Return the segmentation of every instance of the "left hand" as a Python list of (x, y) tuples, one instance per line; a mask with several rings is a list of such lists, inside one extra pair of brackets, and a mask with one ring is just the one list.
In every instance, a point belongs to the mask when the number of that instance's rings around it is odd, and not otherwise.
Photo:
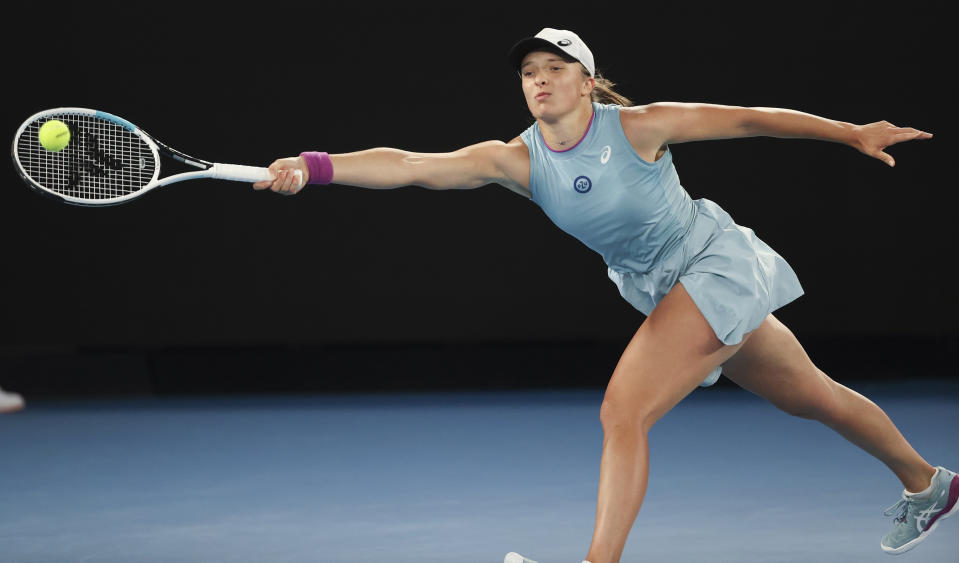
[(863, 153), (881, 160), (890, 166), (895, 166), (895, 160), (883, 150), (893, 144), (916, 139), (930, 139), (933, 134), (912, 128), (905, 128), (897, 127), (886, 121), (881, 121), (856, 127), (856, 142), (853, 146)]

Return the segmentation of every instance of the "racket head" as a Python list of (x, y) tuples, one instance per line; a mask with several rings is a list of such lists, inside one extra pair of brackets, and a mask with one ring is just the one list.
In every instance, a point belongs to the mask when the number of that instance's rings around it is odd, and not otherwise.
[[(158, 184), (160, 165), (158, 146), (151, 137), (126, 120), (105, 112), (83, 108), (62, 107), (38, 112), (27, 119), (17, 130), (12, 144), (12, 157), (19, 174), (29, 187), (42, 194), (70, 204), (89, 206), (113, 205), (123, 203), (141, 195)], [(38, 132), (43, 123), (55, 119), (66, 123), (71, 132), (70, 142), (63, 150), (55, 152), (44, 149), (39, 142)]]

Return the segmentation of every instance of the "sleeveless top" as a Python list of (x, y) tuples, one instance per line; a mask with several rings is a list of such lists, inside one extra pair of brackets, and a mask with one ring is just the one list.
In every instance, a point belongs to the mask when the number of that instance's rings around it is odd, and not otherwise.
[(631, 146), (621, 125), (619, 105), (593, 102), (593, 114), (585, 136), (573, 147), (564, 151), (554, 151), (545, 144), (538, 121), (522, 133), (521, 138), (529, 149), (530, 161), (529, 189), (533, 200), (557, 226), (600, 254), (610, 269), (619, 272), (647, 273), (681, 245), (697, 214), (696, 208), (688, 193), (681, 185), (668, 147), (660, 159), (651, 163), (642, 159)]
[[(790, 264), (749, 228), (736, 224), (730, 215), (716, 203), (703, 197), (694, 201), (680, 184), (669, 147), (657, 162), (647, 162), (637, 155), (628, 141), (619, 119), (621, 105), (593, 103), (593, 115), (583, 139), (567, 151), (554, 151), (546, 146), (537, 122), (520, 135), (530, 155), (530, 190), (532, 199), (556, 225), (602, 255), (608, 267), (607, 273), (624, 299), (647, 316), (679, 280), (719, 338), (727, 346), (741, 341), (746, 333), (757, 328), (770, 313), (804, 294), (800, 283)], [(716, 368), (703, 385), (716, 381), (721, 368)]]

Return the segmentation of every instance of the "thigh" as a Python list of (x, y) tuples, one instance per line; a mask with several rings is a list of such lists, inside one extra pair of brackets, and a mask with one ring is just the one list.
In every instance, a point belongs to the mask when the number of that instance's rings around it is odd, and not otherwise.
[(625, 349), (614, 371), (605, 394), (601, 416), (605, 422), (640, 424), (648, 428), (699, 385), (714, 368), (724, 362), (738, 350), (748, 338), (735, 345), (724, 345), (718, 338), (681, 283), (677, 283), (657, 305), (637, 331)]
[(790, 330), (771, 313), (752, 334), (747, 343), (723, 364), (723, 371), (727, 378), (744, 388), (768, 400), (776, 406), (792, 414), (805, 416), (826, 405), (834, 396), (834, 382), (816, 367), (802, 346)]

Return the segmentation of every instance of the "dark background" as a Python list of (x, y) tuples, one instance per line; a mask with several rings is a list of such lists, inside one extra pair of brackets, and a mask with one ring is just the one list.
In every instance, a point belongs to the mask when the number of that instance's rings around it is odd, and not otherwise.
[[(422, 152), (444, 152), (489, 139), (510, 140), (532, 123), (519, 86), (504, 57), (512, 43), (547, 26), (575, 30), (592, 49), (599, 69), (638, 104), (665, 100), (790, 108), (860, 125), (881, 120), (934, 132), (934, 140), (894, 145), (895, 169), (838, 143), (758, 138), (680, 144), (671, 147), (683, 185), (694, 198), (710, 197), (787, 258), (798, 274), (807, 294), (775, 313), (796, 334), (816, 363), (836, 379), (955, 376), (957, 298), (953, 252), (956, 242), (954, 33), (943, 13), (917, 2), (883, 10), (878, 3), (747, 5), (670, 3), (578, 4), (461, 3), (311, 4), (44, 3), (3, 21), (6, 62), (3, 126), (9, 140), (23, 119), (42, 109), (67, 105), (100, 109), (126, 118), (175, 148), (208, 160), (259, 166), (306, 149), (340, 153), (384, 145)], [(0, 386), (36, 396), (126, 393), (321, 391), (338, 389), (605, 385), (620, 354), (644, 317), (620, 297), (600, 256), (554, 226), (535, 204), (499, 186), (439, 192), (413, 187), (377, 191), (336, 185), (310, 188), (294, 198), (253, 191), (247, 184), (204, 180), (168, 186), (122, 206), (98, 209), (60, 205), (27, 190), (7, 164), (0, 211), (3, 260), (0, 288)]]

